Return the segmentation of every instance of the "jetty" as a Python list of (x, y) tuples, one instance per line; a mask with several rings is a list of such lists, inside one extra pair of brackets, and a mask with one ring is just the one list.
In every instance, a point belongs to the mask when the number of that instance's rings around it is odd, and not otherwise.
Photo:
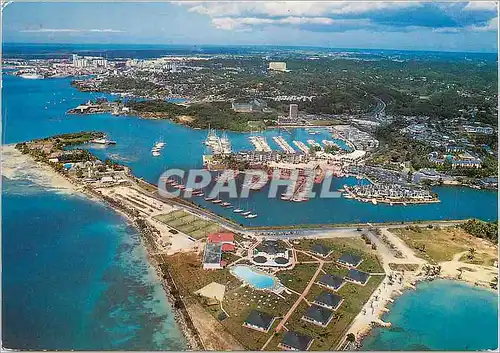
[(250, 141), (254, 146), (256, 150), (256, 151), (263, 152), (271, 152), (272, 150), (266, 140), (265, 137), (261, 136), (250, 136), (249, 139)]
[(306, 146), (303, 142), (299, 141), (293, 141), (293, 144), (302, 151), (307, 154), (309, 153), (309, 147)]
[(282, 136), (277, 136), (279, 137), (273, 137), (273, 139), (278, 145), (285, 153), (295, 153), (295, 151)]

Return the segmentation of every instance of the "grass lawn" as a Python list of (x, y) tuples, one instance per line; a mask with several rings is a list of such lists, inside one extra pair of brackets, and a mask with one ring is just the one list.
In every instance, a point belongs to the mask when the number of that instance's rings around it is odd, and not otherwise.
[[(337, 293), (345, 299), (340, 307), (334, 313), (334, 317), (328, 326), (324, 328), (301, 320), (302, 315), (306, 311), (308, 306), (305, 302), (301, 303), (294, 313), (286, 326), (290, 330), (295, 330), (309, 335), (315, 339), (310, 350), (324, 350), (322, 351), (334, 350), (339, 342), (347, 333), (346, 331), (353, 319), (357, 316), (361, 309), (373, 292), (383, 280), (384, 276), (371, 276), (368, 282), (365, 286), (361, 286), (347, 282)], [(325, 289), (315, 284), (309, 293), (307, 299), (312, 302), (316, 296)]]
[(200, 239), (205, 237), (209, 234), (223, 230), (217, 223), (202, 219), (196, 216), (181, 210), (177, 210), (172, 212), (155, 216), (154, 218), (163, 223), (177, 230), (190, 236), (195, 239)]
[(436, 229), (413, 227), (409, 229), (403, 228), (391, 229), (391, 232), (398, 236), (409, 246), (415, 250), (416, 255), (432, 263), (435, 263), (452, 260), (454, 255), (461, 252), (467, 251), (471, 248), (475, 248), (474, 263), (485, 264), (491, 264), (497, 257), (497, 250), (494, 245), (486, 240), (475, 237), (469, 234), (460, 228), (454, 227), (447, 227)]
[(287, 287), (300, 293), (304, 290), (318, 268), (319, 264), (312, 263), (314, 264), (297, 264), (293, 269), (281, 271), (277, 273), (277, 276), (280, 280), (283, 285)]
[[(242, 283), (229, 273), (227, 269), (212, 271), (203, 270), (201, 266), (201, 256), (194, 253), (180, 253), (168, 257), (169, 268), (180, 290), (186, 301), (196, 300), (217, 319), (222, 310), (218, 305), (209, 306), (192, 293), (214, 281), (226, 285), (226, 292), (222, 306), (230, 316), (220, 323), (248, 350), (259, 350), (263, 345), (274, 333), (272, 328), (268, 333), (264, 333), (243, 327), (243, 323), (252, 309), (260, 310), (277, 317), (283, 317), (299, 297), (294, 293), (288, 294), (282, 293), (284, 299), (274, 294), (256, 290), (249, 287), (241, 287)], [(328, 327), (324, 328), (302, 321), (301, 317), (309, 305), (303, 300), (285, 325), (290, 330), (294, 330), (311, 336), (315, 340), (310, 350), (332, 350), (347, 333), (347, 328), (383, 278), (383, 276), (371, 276), (367, 284), (363, 286), (347, 283), (337, 292), (344, 300)], [(284, 285), (298, 292), (303, 292), (318, 267), (318, 263), (296, 265), (294, 269), (280, 271), (276, 274)], [(361, 240), (353, 239), (325, 239), (335, 250), (335, 258), (345, 251), (355, 253), (360, 252), (368, 265), (374, 268), (379, 265), (371, 250)], [(341, 276), (345, 276), (347, 269), (335, 263), (326, 263), (324, 267), (325, 272)], [(314, 283), (306, 298), (310, 302), (325, 289)], [(278, 345), (282, 339), (284, 330), (273, 338), (265, 350), (278, 350)], [(305, 247), (311, 245), (306, 241), (300, 241), (300, 245)], [(278, 324), (280, 319), (273, 323), (273, 329)]]

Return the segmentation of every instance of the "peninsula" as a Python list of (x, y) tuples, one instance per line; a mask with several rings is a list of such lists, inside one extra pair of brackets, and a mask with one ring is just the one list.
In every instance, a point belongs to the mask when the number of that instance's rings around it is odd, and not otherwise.
[[(398, 225), (361, 225), (325, 228), (321, 230), (307, 229), (262, 231), (241, 227), (181, 199), (164, 199), (158, 193), (156, 187), (135, 177), (129, 168), (110, 161), (101, 161), (82, 147), (96, 139), (106, 138), (101, 132), (79, 132), (16, 144), (16, 149), (31, 159), (42, 163), (88, 196), (105, 202), (126, 217), (139, 229), (151, 263), (156, 269), (192, 349), (286, 349), (321, 350), (344, 349), (357, 344), (373, 325), (391, 325), (379, 319), (386, 310), (386, 305), (405, 289), (413, 288), (416, 281), (442, 277), (458, 279), (486, 287), (495, 287), (498, 262), (496, 241), (497, 233), (487, 232), (489, 239), (481, 239), (469, 233), (481, 235), (480, 227), (489, 227), (478, 221)], [(448, 246), (451, 236), (454, 248)], [(295, 337), (300, 337), (301, 347)]]

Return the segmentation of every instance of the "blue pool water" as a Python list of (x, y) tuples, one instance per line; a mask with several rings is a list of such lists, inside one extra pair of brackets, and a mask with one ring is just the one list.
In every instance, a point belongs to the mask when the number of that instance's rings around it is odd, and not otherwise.
[(390, 350), (439, 350), (470, 351), (494, 349), (498, 349), (498, 296), (496, 292), (479, 288), (460, 282), (445, 280), (434, 280), (436, 281), (419, 283), (416, 290), (409, 290), (399, 297), (390, 308), (390, 312), (383, 316), (383, 320), (393, 323), (391, 328), (376, 328), (363, 342), (363, 350), (375, 350), (379, 351)]
[(251, 287), (262, 290), (267, 289), (271, 290), (275, 288), (279, 282), (272, 276), (264, 274), (255, 270), (248, 266), (238, 265), (231, 268), (231, 273), (237, 277), (241, 280), (249, 284)]

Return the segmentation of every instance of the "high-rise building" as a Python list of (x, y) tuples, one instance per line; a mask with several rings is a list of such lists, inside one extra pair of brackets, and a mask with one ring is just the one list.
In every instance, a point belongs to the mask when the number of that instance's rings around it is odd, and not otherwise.
[(270, 62), (269, 65), (269, 70), (280, 71), (287, 71), (286, 67), (286, 63), (284, 62)]
[(289, 118), (292, 119), (297, 119), (298, 117), (298, 105), (296, 104), (290, 104), (289, 109)]

